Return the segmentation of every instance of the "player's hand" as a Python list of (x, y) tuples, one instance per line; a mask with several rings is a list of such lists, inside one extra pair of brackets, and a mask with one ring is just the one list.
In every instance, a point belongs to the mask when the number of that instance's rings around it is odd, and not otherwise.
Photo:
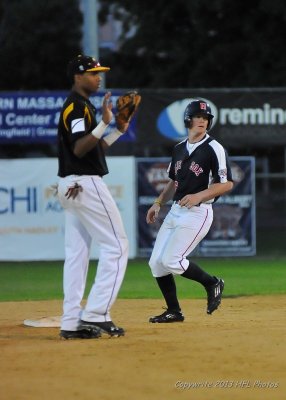
[(111, 95), (111, 92), (107, 92), (104, 97), (103, 99), (102, 106), (102, 119), (104, 123), (108, 125), (111, 121), (113, 117), (112, 108), (112, 103), (110, 99)]
[(146, 217), (146, 221), (148, 224), (153, 223), (155, 222), (158, 217), (159, 212), (160, 210), (160, 206), (157, 204), (153, 204), (149, 210), (148, 211)]
[(185, 207), (190, 208), (197, 205), (201, 203), (201, 199), (199, 194), (191, 194), (184, 196), (178, 203), (181, 207)]

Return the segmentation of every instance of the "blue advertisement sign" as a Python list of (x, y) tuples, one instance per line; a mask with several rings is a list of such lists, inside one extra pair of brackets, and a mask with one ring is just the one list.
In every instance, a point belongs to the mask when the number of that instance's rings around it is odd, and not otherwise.
[[(56, 92), (4, 92), (0, 93), (0, 143), (56, 143), (57, 133), (57, 126), (62, 106), (69, 92), (67, 91), (60, 91)], [(106, 92), (101, 92), (90, 98), (91, 101), (98, 111), (96, 120), (100, 121), (101, 117), (101, 106), (103, 97)], [(135, 136), (136, 116), (131, 122), (128, 131), (118, 140), (127, 141), (135, 141)], [(115, 110), (116, 100), (121, 93), (118, 92), (112, 95), (111, 100)], [(115, 126), (114, 118), (106, 131), (107, 135)]]

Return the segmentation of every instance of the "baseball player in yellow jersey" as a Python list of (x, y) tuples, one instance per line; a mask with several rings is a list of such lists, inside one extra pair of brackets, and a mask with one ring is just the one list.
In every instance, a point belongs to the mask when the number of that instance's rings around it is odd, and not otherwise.
[(149, 263), (153, 274), (157, 281), (166, 302), (167, 310), (161, 314), (150, 318), (149, 322), (156, 323), (183, 322), (184, 317), (180, 307), (176, 292), (176, 287), (173, 275), (180, 275), (185, 278), (199, 282), (205, 287), (207, 294), (207, 313), (210, 314), (218, 308), (224, 287), (224, 280), (210, 275), (193, 262), (188, 260), (187, 256), (191, 253), (208, 232), (211, 226), (213, 219), (212, 203), (216, 201), (218, 197), (231, 190), (233, 185), (229, 161), (223, 146), (207, 133), (211, 128), (213, 116), (209, 104), (199, 99), (191, 102), (187, 107), (184, 114), (184, 120), (185, 126), (188, 130), (188, 138), (175, 146), (169, 168), (169, 181), (158, 198), (147, 213), (147, 223), (153, 223), (158, 215), (161, 205), (172, 199), (173, 204), (158, 233)]
[[(110, 312), (123, 280), (128, 259), (128, 242), (119, 211), (102, 177), (108, 173), (104, 150), (118, 139), (128, 128), (129, 123), (124, 123), (103, 138), (104, 133), (113, 117), (110, 91), (104, 95), (102, 109), (102, 120), (98, 122), (96, 118), (96, 109), (88, 98), (100, 88), (101, 79), (100, 72), (107, 72), (110, 68), (101, 66), (93, 57), (79, 55), (68, 64), (68, 74), (72, 82), (72, 89), (62, 108), (58, 128), (58, 150), (59, 174), (58, 195), (65, 212), (65, 257), (63, 282), (64, 292), (63, 312), (60, 335), (63, 339), (87, 339), (98, 338), (103, 333), (113, 336), (124, 336), (124, 329), (117, 326), (113, 323)], [(81, 303), (84, 293), (88, 269), (90, 249), (92, 241), (99, 245), (99, 257), (96, 277), (87, 299), (86, 307), (82, 308)]]

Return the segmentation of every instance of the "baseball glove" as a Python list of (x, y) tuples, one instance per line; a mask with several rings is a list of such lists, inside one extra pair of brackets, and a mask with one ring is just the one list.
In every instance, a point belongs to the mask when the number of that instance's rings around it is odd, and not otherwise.
[(117, 109), (117, 113), (115, 114), (115, 118), (117, 127), (121, 127), (125, 124), (129, 122), (132, 118), (137, 110), (141, 100), (141, 96), (135, 91), (129, 91), (122, 95), (118, 98), (116, 103)]

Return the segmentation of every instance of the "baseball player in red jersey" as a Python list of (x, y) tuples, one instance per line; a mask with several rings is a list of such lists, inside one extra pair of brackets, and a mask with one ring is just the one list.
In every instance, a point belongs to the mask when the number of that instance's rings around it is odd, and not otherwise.
[[(101, 77), (99, 73), (108, 71), (109, 67), (103, 67), (92, 57), (80, 55), (68, 64), (68, 74), (72, 82), (72, 91), (64, 103), (61, 113), (58, 128), (59, 177), (58, 192), (59, 199), (65, 211), (65, 257), (63, 282), (64, 292), (63, 312), (60, 335), (63, 339), (90, 339), (100, 337), (103, 332), (111, 336), (124, 336), (124, 329), (115, 325), (111, 319), (110, 310), (118, 294), (125, 273), (128, 257), (128, 242), (119, 211), (102, 177), (108, 173), (104, 150), (118, 139), (128, 129), (128, 123), (119, 126), (103, 138), (104, 133), (113, 116), (110, 98), (111, 92), (105, 94), (102, 107), (102, 120), (97, 123), (96, 118), (96, 109), (88, 98), (100, 88)], [(99, 257), (96, 278), (90, 291), (85, 308), (80, 307), (83, 298), (86, 282), (89, 260), (90, 248), (93, 240), (99, 247)]]
[(156, 279), (167, 305), (167, 310), (161, 314), (150, 318), (151, 323), (160, 323), (181, 322), (185, 320), (177, 297), (175, 281), (173, 275), (180, 275), (185, 278), (197, 281), (205, 287), (207, 294), (207, 313), (210, 314), (217, 309), (221, 302), (221, 298), (224, 287), (224, 280), (210, 275), (193, 262), (188, 260), (187, 256), (191, 253), (208, 232), (213, 220), (212, 204), (222, 195), (231, 190), (233, 186), (230, 166), (227, 155), (223, 147), (207, 133), (211, 128), (213, 116), (209, 104), (199, 99), (190, 102), (184, 113), (184, 122), (188, 132), (188, 138), (174, 147), (172, 158), (168, 171), (170, 179), (162, 192), (147, 213), (146, 219), (147, 223), (152, 223), (156, 220), (161, 206), (172, 199), (173, 204), (158, 233), (149, 263), (153, 275)]

